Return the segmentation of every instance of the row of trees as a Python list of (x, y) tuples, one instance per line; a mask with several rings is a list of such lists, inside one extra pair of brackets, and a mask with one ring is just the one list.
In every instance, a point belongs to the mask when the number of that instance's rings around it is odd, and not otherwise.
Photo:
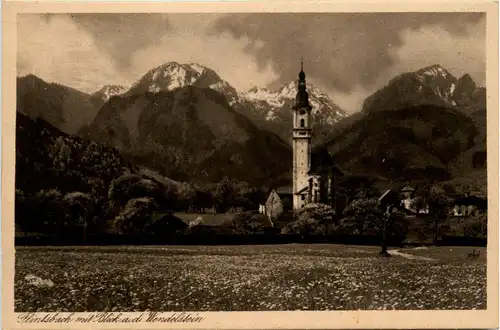
[(16, 190), (16, 222), (22, 232), (30, 232), (47, 233), (59, 235), (69, 232), (100, 232), (143, 233), (150, 232), (154, 226), (152, 215), (155, 211), (164, 213), (180, 211), (204, 213), (208, 208), (223, 214), (233, 207), (238, 207), (243, 210), (256, 210), (265, 197), (263, 189), (251, 187), (248, 183), (232, 181), (226, 178), (215, 184), (178, 183), (152, 176), (127, 172), (113, 180), (108, 187), (107, 197), (91, 192), (83, 192), (79, 191), (64, 193), (57, 189), (42, 190), (34, 194), (27, 195), (21, 190)]
[[(111, 232), (132, 234), (163, 233), (171, 228), (152, 216), (155, 212), (164, 213), (180, 211), (203, 212), (210, 208), (221, 213), (227, 212), (231, 207), (239, 207), (241, 211), (255, 211), (238, 214), (234, 219), (231, 229), (231, 233), (261, 233), (264, 227), (269, 227), (273, 225), (269, 220), (255, 212), (266, 197), (263, 189), (252, 187), (248, 183), (232, 181), (226, 178), (215, 184), (177, 183), (149, 175), (126, 172), (112, 181), (105, 196), (93, 193), (77, 192), (64, 193), (55, 189), (44, 190), (32, 195), (26, 195), (20, 190), (16, 190), (16, 222), (22, 231), (63, 235), (69, 232), (81, 234)], [(380, 205), (377, 198), (381, 194), (373, 187), (373, 182), (365, 178), (346, 178), (340, 184), (338, 191), (346, 196), (344, 206), (334, 209), (330, 206), (319, 204), (312, 204), (283, 220), (283, 234), (316, 235), (332, 234), (365, 235), (379, 235), (385, 243), (390, 235), (402, 237), (408, 232), (408, 222), (404, 215), (388, 205)], [(435, 241), (443, 223), (447, 219), (450, 201), (445, 190), (437, 185), (420, 185), (413, 203), (414, 209), (430, 208), (426, 218), (433, 228)], [(486, 226), (480, 221), (464, 229), (464, 233), (484, 233)], [(188, 230), (198, 230), (191, 225)]]
[(237, 207), (246, 210), (254, 210), (258, 209), (258, 205), (264, 202), (266, 196), (264, 189), (257, 187), (252, 187), (248, 182), (239, 182), (231, 180), (226, 177), (217, 184), (185, 183), (178, 183), (175, 188), (177, 196), (177, 201), (176, 206), (177, 210), (188, 211), (203, 213), (209, 208), (214, 208), (217, 213), (224, 213), (233, 207)]

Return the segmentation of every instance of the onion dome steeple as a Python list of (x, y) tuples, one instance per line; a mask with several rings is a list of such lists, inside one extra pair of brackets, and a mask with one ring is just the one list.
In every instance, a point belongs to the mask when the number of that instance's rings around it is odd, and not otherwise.
[(308, 94), (306, 90), (306, 76), (303, 70), (303, 61), (301, 61), (301, 70), (299, 74), (298, 89), (297, 95), (296, 96), (296, 100), (294, 108), (311, 108), (309, 104), (308, 98)]

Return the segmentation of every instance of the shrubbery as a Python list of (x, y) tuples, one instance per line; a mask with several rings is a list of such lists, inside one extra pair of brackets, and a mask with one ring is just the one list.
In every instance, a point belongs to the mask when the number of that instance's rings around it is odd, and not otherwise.
[(469, 222), (464, 228), (464, 236), (471, 237), (477, 237), (486, 238), (487, 236), (487, 214), (483, 214), (478, 216), (474, 217), (473, 221), (469, 221)]
[(260, 234), (264, 233), (266, 227), (271, 227), (271, 224), (267, 217), (264, 215), (254, 211), (250, 211), (244, 212), (238, 214), (234, 217), (231, 225), (232, 233), (237, 234), (242, 234), (246, 235), (251, 234)]
[(152, 217), (152, 213), (155, 208), (155, 205), (153, 199), (145, 197), (130, 199), (120, 213), (115, 218), (113, 222), (114, 228), (118, 233), (131, 234), (145, 234), (150, 232), (150, 228), (153, 224)]
[(295, 213), (292, 221), (286, 224), (281, 231), (282, 234), (295, 234), (303, 236), (324, 235), (334, 233), (338, 224), (336, 220), (335, 213), (332, 207), (324, 204), (315, 203), (306, 205)]

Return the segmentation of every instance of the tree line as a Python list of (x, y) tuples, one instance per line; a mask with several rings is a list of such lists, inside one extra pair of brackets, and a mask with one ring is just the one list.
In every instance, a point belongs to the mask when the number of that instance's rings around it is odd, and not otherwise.
[[(374, 181), (363, 177), (346, 177), (338, 182), (337, 193), (338, 201), (335, 205), (311, 204), (298, 211), (285, 213), (273, 221), (257, 212), (259, 205), (265, 203), (266, 187), (254, 187), (247, 183), (224, 178), (218, 183), (175, 182), (142, 173), (126, 172), (111, 181), (105, 194), (100, 194), (95, 190), (88, 192), (75, 191), (63, 192), (55, 188), (43, 190), (30, 194), (16, 189), (16, 224), (18, 231), (26, 233), (40, 233), (57, 236), (71, 233), (82, 235), (105, 233), (128, 234), (165, 234), (177, 228), (188, 234), (211, 234), (215, 233), (236, 234), (261, 234), (272, 228), (274, 233), (298, 235), (304, 237), (326, 235), (337, 235), (380, 236), (384, 251), (391, 236), (403, 238), (412, 230), (410, 221), (396, 201), (389, 205), (381, 205), (378, 199), (380, 193), (374, 186)], [(414, 209), (428, 208), (428, 213), (424, 214), (426, 228), (432, 230), (435, 243), (447, 222), (451, 201), (445, 188), (437, 184), (419, 185), (412, 205)], [(226, 213), (232, 208), (238, 208), (231, 222), (217, 228), (208, 228), (202, 221), (195, 221), (185, 226), (172, 214), (176, 212), (203, 213), (207, 212)], [(464, 228), (464, 235), (485, 236), (487, 219), (483, 216)], [(167, 215), (155, 219), (155, 213)], [(173, 226), (168, 221), (177, 223), (177, 227)]]

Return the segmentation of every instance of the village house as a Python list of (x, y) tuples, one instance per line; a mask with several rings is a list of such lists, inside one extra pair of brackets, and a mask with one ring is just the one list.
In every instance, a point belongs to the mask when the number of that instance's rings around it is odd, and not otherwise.
[(264, 212), (266, 216), (272, 221), (277, 219), (281, 215), (285, 212), (290, 212), (293, 208), (293, 191), (292, 187), (281, 187), (274, 189), (274, 188), (269, 191), (267, 200), (264, 206)]
[(416, 189), (413, 187), (409, 185), (404, 185), (399, 191), (399, 193), (401, 197), (401, 206), (406, 210), (404, 211), (410, 212), (416, 214), (428, 214), (429, 210), (428, 206), (422, 208), (418, 210), (415, 208), (414, 201), (416, 197), (415, 194)]
[(481, 214), (487, 212), (487, 199), (482, 198), (478, 196), (472, 195), (468, 195), (455, 199), (453, 208), (452, 212), (454, 217), (462, 217), (473, 216)]
[(415, 188), (409, 185), (404, 185), (400, 190), (401, 202), (405, 209), (410, 210), (416, 212), (416, 210), (412, 210), (412, 204), (414, 196)]
[(406, 206), (401, 199), (402, 198), (401, 191), (398, 194), (398, 191), (393, 189), (387, 189), (378, 199), (378, 203), (380, 208), (384, 210), (387, 206), (392, 205), (393, 209), (398, 211), (402, 213), (405, 217), (410, 218), (414, 218), (417, 213), (411, 209), (407, 209)]

